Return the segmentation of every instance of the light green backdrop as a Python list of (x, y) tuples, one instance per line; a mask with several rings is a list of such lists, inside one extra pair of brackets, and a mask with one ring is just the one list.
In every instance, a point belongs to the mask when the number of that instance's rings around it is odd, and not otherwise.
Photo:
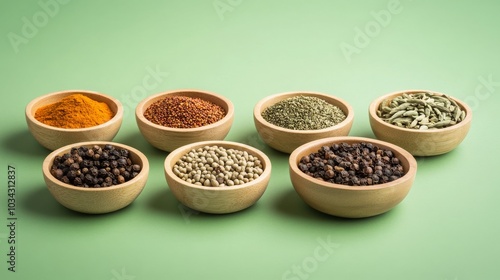
[[(0, 279), (115, 279), (434, 279), (438, 280), (500, 279), (500, 218), (500, 184), (498, 178), (500, 149), (495, 112), (500, 104), (499, 1), (432, 1), (416, 0), (338, 1), (325, 0), (299, 1), (224, 0), (126, 1), (41, 0), (37, 1), (2, 1), (0, 5), (1, 128), (0, 149)], [(252, 117), (253, 106), (263, 97), (280, 92), (305, 90), (322, 92), (342, 97), (355, 108), (355, 120), (350, 135), (374, 137), (369, 125), (367, 111), (369, 103), (380, 95), (406, 89), (426, 89), (447, 93), (468, 103), (474, 111), (473, 124), (468, 136), (457, 149), (446, 155), (418, 160), (419, 168), (415, 183), (409, 195), (398, 207), (381, 216), (359, 220), (340, 219), (322, 214), (306, 206), (293, 190), (288, 175), (287, 156), (268, 147), (257, 136)], [(166, 153), (152, 148), (139, 133), (133, 114), (134, 107), (142, 98), (159, 92), (183, 88), (192, 88), (216, 92), (232, 100), (236, 109), (234, 124), (226, 140), (242, 142), (261, 149), (272, 159), (273, 173), (268, 189), (256, 205), (239, 213), (219, 216), (203, 214), (182, 207), (168, 190), (163, 173), (163, 163)], [(41, 173), (41, 163), (49, 151), (37, 144), (28, 131), (24, 117), (24, 108), (31, 99), (47, 93), (70, 89), (84, 89), (102, 92), (120, 99), (126, 107), (125, 119), (115, 141), (137, 147), (149, 157), (151, 168), (149, 180), (143, 192), (130, 207), (108, 215), (90, 216), (72, 212), (59, 205), (46, 190)], [(10, 163), (17, 168), (17, 194), (16, 273), (8, 272), (7, 167)]]

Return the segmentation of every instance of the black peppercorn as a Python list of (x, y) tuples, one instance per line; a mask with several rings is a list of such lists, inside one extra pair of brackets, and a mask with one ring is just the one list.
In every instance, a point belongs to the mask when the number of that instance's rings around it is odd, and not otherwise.
[(104, 183), (106, 183), (108, 185), (112, 185), (113, 182), (111, 177), (107, 177), (104, 179)]
[(141, 166), (137, 164), (133, 164), (135, 165), (132, 165), (132, 170), (136, 172), (139, 172), (141, 170)]
[(120, 152), (121, 156), (126, 157), (128, 158), (129, 156), (129, 151), (125, 149), (121, 149)]
[(60, 169), (52, 169), (52, 172), (51, 172), (53, 176), (60, 180), (63, 176), (64, 175), (62, 170)]
[(74, 163), (70, 165), (70, 170), (78, 170), (80, 169), (80, 165), (78, 163)]
[(70, 183), (70, 181), (68, 177), (67, 176), (63, 176), (60, 180), (65, 183), (68, 184)]
[(64, 162), (63, 164), (66, 166), (71, 166), (74, 162), (74, 160), (70, 157), (71, 158), (67, 158)]
[(100, 173), (99, 172), (97, 168), (97, 167), (94, 166), (89, 169), (91, 175), (95, 177), (96, 176)]
[(90, 149), (88, 150), (87, 151), (85, 155), (88, 157), (93, 157), (94, 153), (94, 150)]
[(328, 146), (322, 146), (316, 153), (312, 153), (301, 158), (298, 164), (299, 169), (310, 176), (329, 182), (354, 186), (368, 186), (393, 181), (405, 175), (404, 169), (401, 165), (399, 160), (392, 151), (382, 149), (370, 143), (354, 143), (350, 145), (346, 143), (341, 143)]
[(118, 176), (117, 177), (118, 184), (119, 182), (120, 184), (124, 182), (125, 182), (125, 180), (124, 176), (120, 175)]
[(325, 173), (325, 177), (328, 179), (330, 179), (334, 177), (335, 176), (335, 172), (332, 170), (327, 170)]
[(81, 186), (83, 181), (82, 180), (80, 177), (76, 177), (73, 182), (74, 185), (77, 186)]
[(67, 176), (69, 180), (70, 178), (70, 181), (74, 180), (77, 175), (77, 172), (75, 170), (71, 170), (67, 173), (66, 177)]
[(122, 167), (126, 165), (127, 163), (126, 159), (122, 158), (120, 158), (117, 160), (118, 166)]
[(56, 179), (72, 185), (87, 188), (98, 188), (107, 187), (123, 183), (137, 176), (141, 170), (141, 165), (133, 163), (130, 157), (130, 152), (125, 149), (115, 149), (115, 147), (107, 144), (102, 148), (96, 144), (91, 148), (84, 147), (72, 148), (69, 153), (55, 157), (50, 172)]

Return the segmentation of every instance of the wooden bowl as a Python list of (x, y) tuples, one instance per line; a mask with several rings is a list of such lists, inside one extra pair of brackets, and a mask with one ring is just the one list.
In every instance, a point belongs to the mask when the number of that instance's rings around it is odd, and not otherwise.
[[(247, 208), (256, 203), (263, 194), (267, 187), (271, 174), (271, 163), (268, 157), (264, 153), (257, 149), (247, 145), (234, 142), (224, 141), (204, 141), (183, 146), (173, 151), (166, 157), (164, 165), (166, 180), (171, 191), (177, 200), (184, 205), (192, 209), (206, 213), (221, 214), (236, 212)], [(230, 149), (234, 149), (242, 151), (246, 151), (250, 154), (259, 158), (263, 165), (263, 173), (255, 180), (240, 185), (219, 187), (213, 187), (199, 186), (185, 181), (174, 174), (173, 167), (179, 159), (193, 149), (214, 145)]]
[[(229, 132), (233, 122), (234, 116), (234, 106), (230, 100), (220, 95), (211, 92), (194, 90), (177, 90), (157, 94), (146, 98), (139, 103), (136, 108), (136, 121), (140, 131), (146, 140), (153, 146), (159, 149), (170, 152), (179, 147), (192, 143), (200, 141), (219, 140), (223, 140)], [(185, 96), (194, 98), (198, 98), (209, 101), (222, 107), (226, 112), (226, 116), (222, 119), (214, 123), (200, 127), (194, 128), (172, 128), (156, 124), (148, 120), (144, 117), (144, 113), (151, 104), (167, 96)]]
[[(354, 112), (352, 107), (345, 101), (337, 97), (321, 93), (313, 92), (287, 92), (266, 97), (258, 102), (255, 106), (253, 114), (255, 127), (259, 135), (266, 144), (279, 151), (286, 153), (291, 153), (294, 149), (303, 144), (317, 139), (336, 136), (344, 136), (348, 135), (352, 126), (354, 118)], [(282, 100), (300, 95), (305, 96), (311, 96), (323, 99), (323, 100), (340, 108), (346, 116), (345, 120), (334, 126), (322, 129), (314, 130), (293, 130), (277, 126), (266, 121), (262, 116), (262, 112), (268, 107), (273, 105)]]
[[(41, 96), (33, 100), (26, 106), (25, 113), (26, 121), (29, 129), (34, 138), (43, 146), (50, 150), (54, 150), (66, 145), (79, 142), (90, 141), (110, 141), (115, 137), (119, 130), (123, 119), (123, 106), (119, 100), (104, 94), (92, 91), (76, 90), (62, 91), (56, 92)], [(113, 118), (105, 123), (92, 127), (75, 129), (61, 128), (48, 125), (39, 121), (34, 117), (35, 113), (39, 108), (59, 101), (65, 97), (76, 93), (80, 93), (96, 101), (106, 103), (110, 108), (114, 114)]]
[[(101, 141), (86, 142), (76, 143), (59, 148), (48, 155), (43, 162), (42, 168), (44, 179), (49, 191), (56, 200), (65, 207), (78, 212), (93, 214), (99, 214), (112, 212), (123, 208), (129, 205), (136, 199), (143, 189), (147, 181), (149, 170), (149, 164), (145, 155), (136, 149), (123, 144)], [(132, 163), (139, 164), (142, 168), (138, 175), (129, 181), (114, 186), (99, 188), (87, 188), (79, 187), (64, 183), (53, 176), (50, 171), (55, 157), (70, 152), (72, 147), (79, 147), (83, 146), (90, 147), (97, 145), (102, 147), (107, 144), (111, 144), (117, 148), (123, 148), (129, 150)]]
[(461, 110), (466, 112), (466, 116), (464, 120), (454, 125), (445, 128), (430, 130), (422, 130), (399, 127), (395, 125), (387, 123), (377, 116), (376, 112), (382, 102), (387, 99), (391, 100), (396, 97), (405, 93), (430, 92), (441, 95), (442, 93), (424, 90), (410, 90), (391, 93), (380, 97), (374, 100), (369, 107), (369, 119), (372, 131), (378, 139), (395, 144), (405, 149), (415, 156), (431, 156), (444, 154), (456, 148), (465, 138), (470, 128), (472, 119), (472, 111), (467, 104), (455, 98), (451, 98), (461, 107)]
[[(289, 158), (289, 170), (291, 181), (295, 190), (299, 195), (308, 205), (317, 210), (331, 215), (348, 218), (363, 218), (378, 215), (387, 212), (401, 202), (407, 195), (414, 181), (417, 169), (417, 165), (416, 161), (412, 155), (403, 149), (393, 144), (378, 140), (360, 137), (348, 137), (334, 137), (317, 140), (304, 144), (292, 152)], [(374, 144), (381, 148), (391, 150), (395, 156), (399, 158), (405, 172), (405, 175), (398, 179), (391, 182), (376, 185), (366, 186), (350, 186), (331, 183), (314, 178), (304, 173), (298, 168), (298, 164), (303, 156), (307, 156), (318, 151), (322, 146), (342, 143), (343, 142), (350, 144), (364, 142)]]

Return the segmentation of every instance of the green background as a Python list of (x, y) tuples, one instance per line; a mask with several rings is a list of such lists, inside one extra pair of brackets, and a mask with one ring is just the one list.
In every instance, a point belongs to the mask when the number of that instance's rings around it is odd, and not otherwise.
[[(1, 118), (0, 161), (0, 279), (7, 279), (338, 279), (500, 279), (500, 218), (500, 185), (497, 179), (499, 163), (498, 125), (492, 112), (498, 110), (500, 85), (499, 1), (436, 1), (412, 0), (342, 1), (185, 0), (173, 1), (41, 1), (2, 1), (0, 5)], [(256, 133), (252, 116), (253, 105), (268, 95), (290, 91), (318, 91), (341, 97), (354, 106), (355, 118), (350, 136), (374, 137), (369, 125), (367, 111), (369, 103), (380, 95), (405, 89), (427, 89), (449, 94), (468, 103), (473, 110), (473, 124), (468, 136), (457, 149), (445, 155), (418, 159), (417, 179), (407, 198), (390, 212), (373, 218), (354, 220), (331, 217), (308, 208), (294, 191), (288, 176), (287, 155), (274, 151), (263, 143)], [(144, 97), (163, 91), (190, 88), (216, 92), (232, 100), (236, 109), (234, 124), (226, 139), (251, 145), (264, 151), (272, 160), (273, 172), (268, 188), (256, 205), (241, 212), (225, 215), (208, 215), (183, 208), (170, 193), (163, 174), (163, 161), (167, 154), (150, 146), (139, 133), (133, 113), (136, 104)], [(121, 100), (126, 109), (123, 125), (114, 141), (130, 145), (147, 154), (151, 167), (149, 179), (143, 192), (132, 205), (115, 213), (94, 216), (75, 213), (58, 204), (46, 189), (41, 172), (42, 161), (49, 152), (38, 144), (28, 132), (23, 110), (30, 100), (47, 93), (70, 89), (86, 89), (108, 94)], [(8, 272), (7, 183), (7, 167), (10, 163), (17, 168), (17, 273)], [(153, 78), (145, 88), (142, 80)]]

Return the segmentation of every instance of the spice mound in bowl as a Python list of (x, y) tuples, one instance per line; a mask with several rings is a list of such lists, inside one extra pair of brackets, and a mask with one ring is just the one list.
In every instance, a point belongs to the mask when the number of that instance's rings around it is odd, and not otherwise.
[(96, 214), (112, 212), (127, 206), (135, 200), (145, 186), (149, 170), (149, 164), (147, 158), (139, 151), (129, 146), (117, 143), (100, 141), (76, 143), (59, 148), (47, 156), (42, 165), (44, 178), (50, 192), (59, 203), (68, 208), (83, 213)]
[(322, 93), (312, 92), (288, 92), (269, 96), (261, 100), (255, 105), (253, 115), (256, 128), (259, 135), (266, 144), (279, 151), (286, 153), (291, 153), (294, 149), (303, 144), (321, 138), (348, 135), (353, 123), (354, 115), (352, 107), (345, 101), (337, 97)]
[(381, 148), (374, 144), (365, 142), (349, 144), (344, 142), (337, 144), (323, 146), (317, 151), (301, 158), (298, 166), (301, 171), (310, 176), (321, 179), (327, 182), (352, 186), (363, 186), (380, 184), (390, 182), (399, 179), (405, 174), (404, 169), (399, 160), (391, 150)]
[(151, 96), (141, 101), (136, 108), (136, 121), (140, 131), (144, 137), (150, 144), (159, 149), (170, 152), (179, 147), (193, 142), (215, 140), (223, 140), (229, 132), (234, 118), (234, 107), (231, 101), (220, 95), (206, 91), (190, 90), (177, 90), (162, 93)]
[(156, 101), (149, 106), (144, 113), (144, 117), (155, 124), (173, 128), (194, 128), (209, 125), (222, 119), (226, 114), (224, 108), (210, 101), (195, 97), (171, 95), (168, 95), (163, 98)]
[(322, 129), (334, 126), (346, 119), (346, 116), (340, 108), (318, 97), (312, 96), (299, 95), (284, 99), (266, 108), (261, 114), (266, 121), (283, 128), (295, 130), (313, 130)]
[(111, 120), (114, 114), (107, 103), (97, 101), (80, 93), (75, 93), (64, 97), (60, 101), (38, 108), (35, 112), (34, 118), (41, 122), (55, 127), (66, 128), (85, 128), (99, 125)]
[(122, 123), (123, 115), (123, 106), (118, 100), (104, 94), (90, 91), (74, 90), (53, 93), (41, 96), (31, 101), (26, 107), (25, 114), (28, 127), (32, 135), (40, 144), (48, 149), (53, 150), (72, 143), (87, 141), (111, 141), (118, 132)]
[(165, 159), (165, 178), (172, 193), (180, 203), (192, 209), (206, 213), (221, 214), (236, 212), (248, 208), (257, 202), (266, 190), (271, 174), (271, 163), (268, 157), (260, 151), (250, 146), (236, 142), (224, 141), (204, 141), (185, 145), (171, 152)]
[(302, 145), (293, 151), (289, 158), (289, 170), (292, 183), (295, 190), (307, 205), (321, 212), (336, 216), (350, 218), (360, 218), (378, 215), (389, 211), (401, 202), (408, 194), (416, 175), (417, 165), (415, 158), (405, 150), (393, 144), (369, 138), (344, 136), (346, 137), (333, 137), (316, 140)]
[(419, 90), (412, 90), (392, 93), (378, 98), (371, 103), (369, 109), (369, 117), (372, 130), (377, 138), (397, 145), (405, 149), (415, 156), (430, 156), (444, 154), (456, 148), (465, 138), (470, 128), (473, 113), (467, 104), (455, 98), (438, 92)]

